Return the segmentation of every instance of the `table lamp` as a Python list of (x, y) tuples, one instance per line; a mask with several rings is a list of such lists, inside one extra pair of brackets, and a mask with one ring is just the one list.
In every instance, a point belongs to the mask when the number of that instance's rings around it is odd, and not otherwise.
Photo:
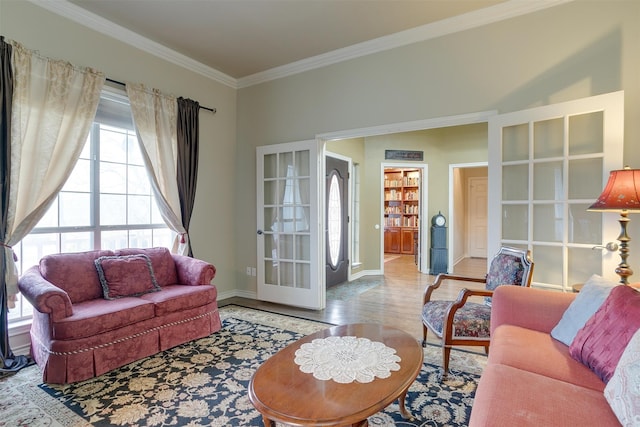
[(620, 283), (624, 284), (628, 284), (628, 277), (632, 275), (633, 271), (627, 263), (629, 252), (628, 243), (631, 240), (627, 233), (627, 225), (629, 221), (628, 212), (640, 212), (640, 169), (630, 169), (627, 165), (623, 169), (610, 171), (610, 175), (607, 183), (603, 191), (596, 201), (587, 209), (588, 211), (619, 212), (620, 216), (619, 221), (621, 229), (620, 234), (617, 239), (620, 243), (620, 253), (621, 261), (615, 271), (620, 277)]

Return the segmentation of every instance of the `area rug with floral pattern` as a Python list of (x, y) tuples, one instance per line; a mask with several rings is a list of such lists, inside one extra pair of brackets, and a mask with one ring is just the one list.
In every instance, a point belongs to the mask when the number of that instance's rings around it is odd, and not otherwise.
[[(262, 418), (249, 401), (247, 391), (248, 384), (255, 370), (274, 353), (303, 336), (331, 326), (327, 324), (238, 306), (227, 306), (219, 309), (224, 325), (219, 332), (138, 361), (93, 379), (69, 385), (49, 385), (41, 383), (41, 374), (37, 366), (31, 366), (10, 377), (0, 381), (0, 392), (4, 397), (0, 403), (0, 426), (50, 426), (54, 427), (115, 426), (262, 426)], [(486, 362), (485, 356), (454, 350), (450, 361), (451, 371), (446, 380), (441, 382), (440, 351), (438, 347), (429, 346), (425, 348), (423, 369), (410, 388), (406, 400), (407, 407), (414, 416), (414, 420), (404, 420), (400, 415), (397, 402), (367, 419), (370, 426), (467, 426), (478, 378)]]

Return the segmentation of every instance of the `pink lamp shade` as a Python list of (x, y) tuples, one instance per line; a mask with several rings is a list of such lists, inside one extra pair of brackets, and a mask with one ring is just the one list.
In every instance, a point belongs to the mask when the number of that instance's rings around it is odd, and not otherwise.
[(640, 212), (640, 169), (632, 169), (626, 167), (621, 170), (614, 170), (610, 171), (609, 179), (606, 186), (598, 198), (588, 209), (594, 211), (633, 211)]

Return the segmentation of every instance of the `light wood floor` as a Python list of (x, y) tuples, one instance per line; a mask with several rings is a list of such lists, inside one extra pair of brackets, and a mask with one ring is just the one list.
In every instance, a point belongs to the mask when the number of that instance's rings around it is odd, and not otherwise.
[[(435, 276), (423, 274), (418, 271), (412, 255), (403, 255), (385, 263), (383, 284), (377, 286), (346, 301), (336, 300), (327, 301), (327, 307), (322, 310), (311, 310), (292, 307), (237, 297), (219, 301), (220, 306), (233, 304), (335, 324), (370, 322), (380, 323), (401, 329), (415, 336), (418, 341), (422, 339), (421, 309), (424, 288), (428, 284), (433, 283)], [(457, 264), (450, 273), (483, 278), (486, 273), (486, 258), (466, 258)], [(483, 288), (482, 284), (448, 281), (434, 293), (436, 299), (455, 299), (461, 288)], [(431, 335), (428, 340), (435, 343), (440, 342)]]

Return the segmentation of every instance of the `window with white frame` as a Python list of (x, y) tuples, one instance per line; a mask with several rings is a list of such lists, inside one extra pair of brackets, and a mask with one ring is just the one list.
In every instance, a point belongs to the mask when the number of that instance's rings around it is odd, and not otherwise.
[[(97, 249), (115, 249), (127, 247), (171, 247), (174, 234), (165, 224), (157, 208), (135, 132), (129, 102), (125, 94), (109, 88), (104, 88), (94, 122), (80, 157), (72, 173), (49, 210), (32, 231), (13, 248), (18, 257), (18, 269), (20, 274), (31, 266), (36, 265), (43, 256), (54, 253), (75, 252)], [(19, 296), (15, 308), (9, 310), (8, 323), (14, 323), (32, 318), (32, 306)]]

